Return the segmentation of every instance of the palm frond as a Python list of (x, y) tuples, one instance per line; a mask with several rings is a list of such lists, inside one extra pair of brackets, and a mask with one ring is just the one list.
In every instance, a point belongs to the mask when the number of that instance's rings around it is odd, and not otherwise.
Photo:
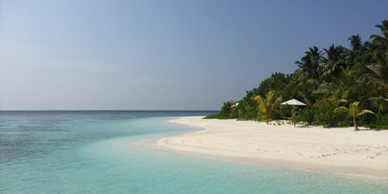
[(348, 103), (348, 100), (346, 99), (342, 99), (338, 100), (338, 103)]
[(257, 95), (259, 96), (255, 96), (254, 99), (258, 102), (260, 111), (265, 115), (268, 115), (268, 110), (264, 101), (264, 100), (261, 95)]
[(357, 102), (354, 102), (350, 104), (349, 105), (349, 114), (352, 116), (356, 116), (358, 113), (358, 106), (360, 102), (359, 101), (355, 101)]
[(347, 107), (341, 106), (342, 107), (338, 107), (334, 109), (334, 112), (348, 112), (349, 110)]
[(279, 97), (278, 97), (272, 105), (271, 108), (271, 112), (273, 112), (280, 104), (283, 100), (281, 96)]
[(322, 99), (322, 100), (325, 106), (331, 108), (332, 106), (331, 102), (325, 97), (323, 98)]
[(273, 90), (271, 90), (267, 93), (265, 103), (266, 101), (266, 106), (268, 107), (273, 100), (275, 96), (276, 92)]
[(361, 112), (356, 115), (359, 116), (366, 114), (371, 114), (376, 116), (376, 115), (373, 111), (367, 110), (362, 110)]

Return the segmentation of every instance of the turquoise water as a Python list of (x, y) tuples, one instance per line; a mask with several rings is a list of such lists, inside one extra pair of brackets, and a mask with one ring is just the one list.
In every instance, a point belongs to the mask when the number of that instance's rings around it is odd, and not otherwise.
[(118, 193), (161, 194), (184, 193), (196, 194), (261, 193), (269, 194), (282, 193), (296, 193), (300, 194), (309, 193), (388, 193), (388, 183), (379, 180), (356, 177), (346, 177), (329, 174), (308, 172), (279, 168), (248, 165), (194, 157), (155, 150), (146, 147), (139, 142), (172, 134), (193, 130), (192, 128), (172, 124), (165, 122), (170, 118), (180, 116), (202, 115), (211, 114), (211, 112), (187, 112), (161, 111), (155, 112), (137, 111), (47, 112), (3, 112), (0, 115), (1, 122), (0, 127), (1, 152), (0, 165), (0, 193)]

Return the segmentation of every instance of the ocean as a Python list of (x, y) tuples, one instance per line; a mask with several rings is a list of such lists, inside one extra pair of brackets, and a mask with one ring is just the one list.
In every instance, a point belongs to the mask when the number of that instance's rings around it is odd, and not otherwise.
[(347, 176), (325, 173), (309, 172), (292, 169), (235, 163), (213, 159), (202, 158), (155, 149), (147, 145), (156, 139), (170, 135), (192, 131), (198, 129), (168, 123), (167, 120), (177, 117), (207, 115), (215, 113), (210, 111), (0, 111), (0, 194), (78, 193), (163, 194), (246, 194), (255, 193), (270, 194), (293, 193), (302, 194), (349, 193), (388, 194), (388, 183), (379, 179), (355, 176)]

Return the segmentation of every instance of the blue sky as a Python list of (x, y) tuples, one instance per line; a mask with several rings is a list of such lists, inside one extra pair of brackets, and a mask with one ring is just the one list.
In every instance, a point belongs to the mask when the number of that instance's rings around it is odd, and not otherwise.
[(0, 110), (48, 110), (52, 109), (69, 110), (205, 110), (218, 110), (223, 102), (231, 99), (240, 100), (250, 90), (274, 72), (292, 73), (297, 67), (294, 62), (300, 59), (308, 48), (315, 45), (321, 48), (326, 48), (334, 43), (349, 47), (348, 36), (359, 34), (366, 41), (371, 34), (379, 34), (375, 25), (388, 18), (388, 0), (330, 0), (324, 1), (292, 0), (265, 1), (197, 0), (193, 1), (183, 0), (81, 0), (0, 0)]

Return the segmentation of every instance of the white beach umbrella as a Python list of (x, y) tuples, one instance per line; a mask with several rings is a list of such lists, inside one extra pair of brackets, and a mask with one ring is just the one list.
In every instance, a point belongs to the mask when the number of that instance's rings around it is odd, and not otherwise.
[(306, 106), (306, 104), (295, 99), (291, 99), (291, 100), (281, 103), (283, 105), (291, 105), (302, 106)]
[[(306, 106), (306, 104), (295, 99), (291, 99), (291, 100), (281, 103), (283, 105), (287, 105), (302, 106)], [(296, 107), (293, 107), (292, 113), (292, 117), (295, 116), (296, 111)], [(296, 122), (293, 121), (294, 126), (295, 128)]]

